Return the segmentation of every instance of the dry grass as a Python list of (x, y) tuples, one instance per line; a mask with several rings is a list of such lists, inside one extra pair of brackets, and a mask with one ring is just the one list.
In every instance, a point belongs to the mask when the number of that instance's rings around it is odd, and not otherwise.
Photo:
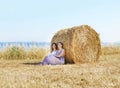
[(100, 39), (98, 34), (94, 29), (87, 25), (80, 25), (82, 26), (78, 26), (62, 30), (58, 31), (53, 37), (51, 42), (53, 43), (54, 42), (63, 42), (66, 53), (66, 62), (71, 63), (80, 63), (93, 62), (97, 61), (99, 57), (101, 52), (101, 48)]
[(91, 63), (83, 64), (70, 64), (66, 65), (48, 66), (42, 66), (36, 65), (22, 64), (25, 63), (35, 63), (40, 61), (38, 60), (33, 59), (29, 60), (0, 60), (0, 88), (120, 88), (120, 54), (113, 54), (109, 55), (101, 55), (99, 62), (90, 64)]
[(33, 47), (27, 50), (23, 47), (20, 47), (14, 46), (12, 47), (7, 47), (6, 49), (0, 50), (0, 59), (6, 59), (11, 60), (16, 59), (14, 60), (28, 59), (39, 59), (39, 60), (43, 58), (44, 58), (44, 56), (48, 54), (49, 50), (49, 48), (45, 47), (44, 48), (40, 47), (34, 48), (36, 47)]
[(102, 55), (109, 55), (120, 54), (120, 46), (103, 46), (102, 49)]
[(49, 48), (45, 48), (39, 47), (41, 48), (32, 48), (26, 52), (26, 58), (31, 59), (40, 59), (45, 57), (45, 54), (46, 56), (49, 52)]

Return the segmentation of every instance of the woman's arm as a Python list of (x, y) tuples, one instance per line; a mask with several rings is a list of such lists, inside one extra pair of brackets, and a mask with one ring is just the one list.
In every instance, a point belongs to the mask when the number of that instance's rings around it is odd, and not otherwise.
[(61, 53), (55, 57), (60, 57), (65, 56), (65, 50), (63, 49)]

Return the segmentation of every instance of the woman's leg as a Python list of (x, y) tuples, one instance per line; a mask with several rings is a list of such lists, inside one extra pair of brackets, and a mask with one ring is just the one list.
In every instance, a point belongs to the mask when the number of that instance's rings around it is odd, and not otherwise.
[(42, 62), (42, 65), (47, 65), (48, 63), (48, 56), (46, 56)]
[(58, 60), (60, 59), (55, 57), (55, 56), (50, 56), (48, 60), (48, 64), (54, 65), (58, 65), (62, 64), (60, 60)]

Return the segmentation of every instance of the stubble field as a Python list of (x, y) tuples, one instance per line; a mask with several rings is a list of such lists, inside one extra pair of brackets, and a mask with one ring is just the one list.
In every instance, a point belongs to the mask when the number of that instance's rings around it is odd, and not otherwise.
[[(110, 49), (111, 47), (107, 48), (102, 48), (102, 53), (98, 62), (94, 63), (76, 64), (70, 64), (53, 66), (49, 65), (48, 66), (44, 66), (36, 65), (35, 63), (39, 62), (42, 60), (34, 59), (11, 60), (5, 59), (0, 59), (0, 88), (120, 88), (120, 52), (114, 53), (114, 49)], [(108, 53), (106, 49), (109, 49), (109, 52), (112, 52), (110, 53)]]

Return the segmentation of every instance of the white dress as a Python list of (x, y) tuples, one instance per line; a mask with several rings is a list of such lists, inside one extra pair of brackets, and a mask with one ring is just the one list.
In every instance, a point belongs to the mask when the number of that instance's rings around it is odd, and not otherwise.
[(49, 56), (46, 57), (52, 56), (50, 55), (55, 56), (57, 54), (57, 50), (55, 51), (54, 51), (47, 55)]
[(55, 55), (59, 55), (62, 51), (63, 50), (56, 50), (58, 51), (54, 51), (46, 57), (45, 58), (42, 63), (45, 65), (47, 64), (56, 65), (64, 64), (65, 63), (64, 56), (60, 57), (61, 58), (56, 58)]

